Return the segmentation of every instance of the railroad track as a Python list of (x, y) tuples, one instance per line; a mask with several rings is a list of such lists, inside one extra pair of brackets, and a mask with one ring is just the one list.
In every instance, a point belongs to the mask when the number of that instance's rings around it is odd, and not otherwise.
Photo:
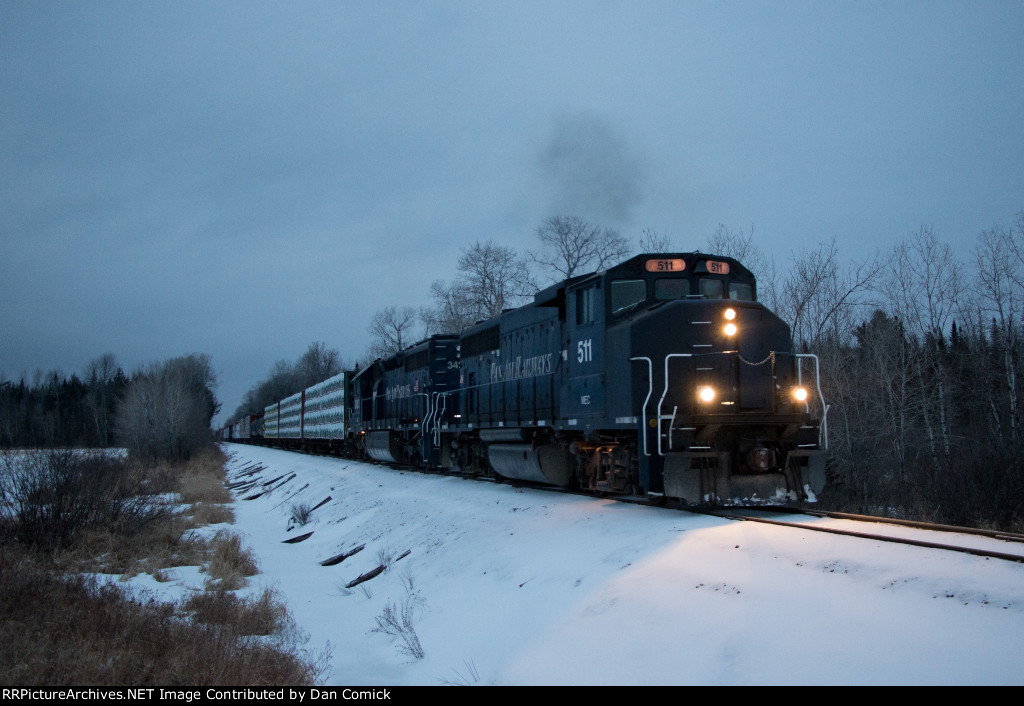
[[(765, 523), (834, 534), (957, 552), (1024, 563), (1024, 535), (1012, 533), (852, 514), (777, 508), (753, 508), (733, 509), (724, 508), (692, 511), (727, 519)], [(928, 538), (906, 536), (907, 529), (934, 532), (937, 536)], [(958, 535), (955, 542), (939, 541), (938, 535)], [(858, 525), (876, 525), (875, 532), (860, 528)], [(820, 520), (832, 520), (827, 523)]]
[[(951, 551), (1024, 563), (1024, 534), (1012, 533), (863, 515), (774, 507), (698, 509), (669, 503), (670, 508), (729, 519), (787, 526), (806, 530)], [(539, 485), (516, 480), (466, 476), (461, 474), (427, 471), (416, 467), (365, 460), (360, 462), (392, 468), (396, 470), (459, 477), (470, 480), (507, 484), (511, 487), (526, 487), (553, 492), (595, 498), (594, 494), (580, 490)], [(898, 529), (921, 530), (977, 538), (977, 547), (903, 536), (891, 531), (871, 532), (853, 528), (860, 524), (873, 524)], [(649, 499), (635, 496), (604, 495), (603, 498), (633, 504), (653, 506)], [(823, 519), (850, 523), (846, 526), (828, 525), (813, 521)], [(1004, 551), (994, 548), (1001, 543), (1017, 544), (1013, 551)], [(251, 463), (244, 475), (251, 475), (264, 469)], [(795, 519), (779, 519), (788, 516), (810, 518), (811, 522)]]

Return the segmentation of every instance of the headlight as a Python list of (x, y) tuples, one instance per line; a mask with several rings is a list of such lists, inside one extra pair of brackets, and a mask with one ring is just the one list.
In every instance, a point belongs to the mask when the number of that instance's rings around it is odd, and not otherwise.
[(724, 333), (728, 336), (734, 336), (737, 332), (738, 329), (735, 323), (727, 323), (724, 328)]
[(699, 390), (699, 396), (702, 401), (707, 403), (713, 401), (715, 396), (715, 390), (709, 386), (705, 386)]
[(795, 400), (799, 402), (803, 402), (807, 400), (808, 396), (808, 392), (806, 388), (798, 387), (793, 389), (792, 393)]
[(729, 308), (725, 310), (724, 315), (725, 319), (729, 321), (733, 321), (736, 317), (736, 312), (733, 308)]

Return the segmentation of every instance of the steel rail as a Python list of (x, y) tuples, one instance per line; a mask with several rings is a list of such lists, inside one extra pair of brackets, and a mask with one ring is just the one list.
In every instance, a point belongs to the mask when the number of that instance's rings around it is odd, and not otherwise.
[[(728, 512), (729, 511), (699, 510), (691, 510), (691, 512), (735, 520), (749, 521), (826, 533), (929, 548), (965, 553), (977, 556), (995, 558), (1024, 564), (1024, 554), (1014, 554), (921, 540), (868, 533), (829, 527), (825, 527), (796, 522), (790, 522)], [(884, 518), (872, 518), (862, 521), (873, 521), (884, 522)], [(947, 525), (950, 529), (944, 531), (960, 531), (965, 528), (956, 528)], [(815, 513), (799, 513), (811, 515)], [(840, 519), (851, 519), (848, 517)]]

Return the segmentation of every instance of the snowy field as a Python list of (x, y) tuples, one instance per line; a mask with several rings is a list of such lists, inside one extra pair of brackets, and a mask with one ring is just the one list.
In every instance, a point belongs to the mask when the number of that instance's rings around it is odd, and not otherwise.
[[(342, 685), (481, 684), (1024, 684), (1024, 564), (754, 523), (743, 523), (674, 511), (396, 470), (355, 462), (228, 444), (230, 477), (249, 464), (261, 463), (264, 482), (283, 476), (270, 492), (254, 500), (236, 499), (237, 531), (260, 558), (261, 574), (251, 579), (251, 592), (270, 585), (283, 593), (313, 652), (329, 642), (334, 653), (328, 683)], [(390, 605), (399, 619), (406, 612), (424, 656), (410, 657), (410, 642), (373, 631)], [(169, 571), (175, 581), (167, 585), (137, 576), (133, 584), (166, 593), (199, 584), (203, 578), (193, 567)], [(301, 528), (289, 519), (298, 505), (312, 507), (331, 497)], [(350, 590), (345, 584), (389, 560), (386, 572)], [(366, 548), (337, 565), (325, 567), (320, 562), (363, 544)], [(297, 544), (282, 541), (312, 531), (312, 537)]]

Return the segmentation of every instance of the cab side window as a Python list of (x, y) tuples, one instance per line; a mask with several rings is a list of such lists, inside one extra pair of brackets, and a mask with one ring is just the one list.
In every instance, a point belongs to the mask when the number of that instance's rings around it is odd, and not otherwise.
[(587, 287), (576, 292), (576, 325), (579, 326), (591, 324), (595, 322), (595, 287)]

